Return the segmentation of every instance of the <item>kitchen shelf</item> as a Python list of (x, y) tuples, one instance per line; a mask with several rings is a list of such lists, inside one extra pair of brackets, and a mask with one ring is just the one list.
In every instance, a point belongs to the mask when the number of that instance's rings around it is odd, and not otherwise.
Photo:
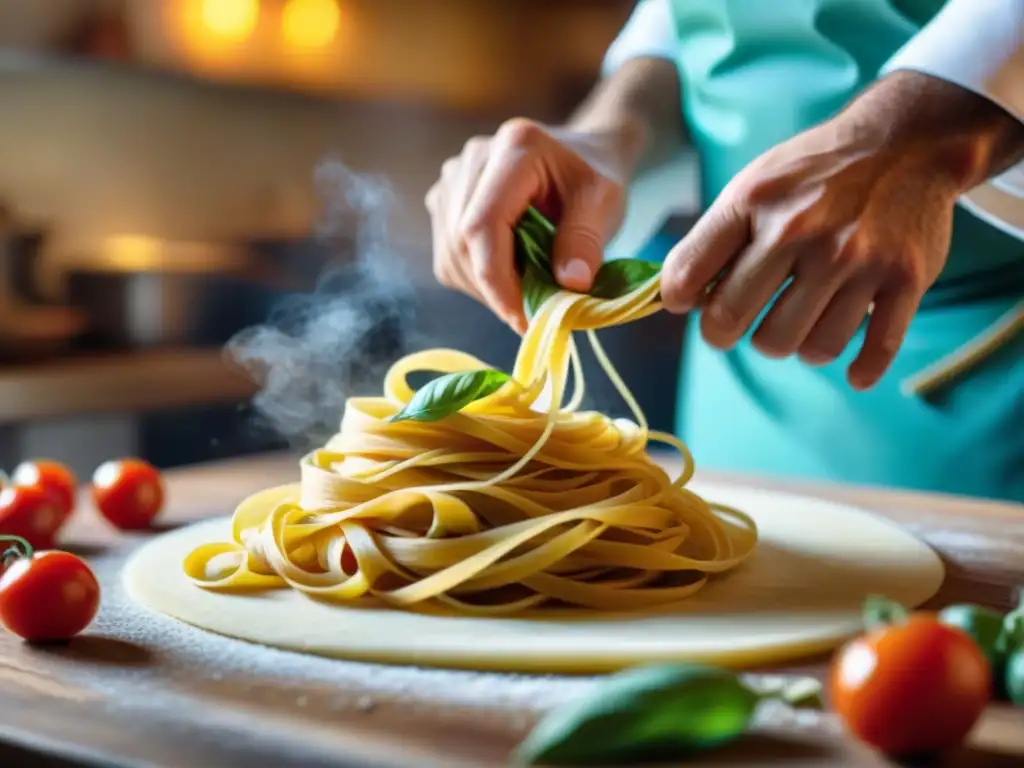
[(220, 403), (247, 399), (256, 393), (256, 385), (241, 371), (224, 358), (219, 349), (172, 349), (64, 359), (51, 362), (0, 368), (0, 424), (13, 424), (39, 419), (50, 419), (100, 412), (118, 413), (154, 411), (172, 407)]

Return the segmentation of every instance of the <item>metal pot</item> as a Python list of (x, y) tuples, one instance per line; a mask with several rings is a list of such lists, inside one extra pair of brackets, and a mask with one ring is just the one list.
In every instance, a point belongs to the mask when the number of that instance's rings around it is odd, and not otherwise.
[(48, 306), (33, 289), (33, 271), (45, 234), (42, 230), (23, 227), (17, 224), (7, 210), (0, 206), (0, 355), (5, 359), (23, 360), (49, 356), (65, 348), (85, 327), (85, 318), (78, 312), (65, 306)]
[(316, 253), (301, 244), (274, 243), (271, 251), (266, 243), (238, 246), (160, 241), (137, 238), (116, 238), (106, 241), (87, 258), (78, 258), (68, 265), (63, 279), (69, 303), (84, 310), (92, 323), (87, 345), (102, 348), (147, 348), (163, 346), (217, 346), (225, 343), (237, 330), (261, 322), (280, 293), (286, 290), (310, 290), (318, 267), (309, 265)]

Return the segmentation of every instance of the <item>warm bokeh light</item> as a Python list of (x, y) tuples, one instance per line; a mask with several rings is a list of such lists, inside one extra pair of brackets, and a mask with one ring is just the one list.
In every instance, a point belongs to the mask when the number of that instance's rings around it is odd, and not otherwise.
[(337, 34), (340, 26), (340, 11), (336, 0), (288, 0), (283, 9), (281, 20), (283, 38), (289, 45), (306, 48), (323, 47), (332, 42)]
[(203, 24), (209, 32), (222, 39), (233, 42), (241, 42), (250, 36), (256, 28), (260, 10), (259, 0), (203, 0), (200, 11), (200, 17)]

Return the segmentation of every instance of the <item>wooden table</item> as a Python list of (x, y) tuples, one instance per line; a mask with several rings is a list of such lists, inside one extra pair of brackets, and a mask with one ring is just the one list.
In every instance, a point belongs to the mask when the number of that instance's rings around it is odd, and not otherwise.
[[(172, 623), (142, 611), (120, 594), (117, 576), (123, 557), (143, 539), (114, 535), (84, 504), (69, 532), (68, 543), (89, 556), (106, 588), (101, 616), (91, 632), (65, 647), (37, 650), (0, 634), (0, 743), (0, 764), (34, 766), (88, 764), (107, 766), (352, 766), (499, 766), (550, 697), (585, 682), (571, 679), (507, 677), (385, 667), (300, 657), (176, 627), (174, 633), (156, 629)], [(947, 580), (935, 605), (967, 599), (1008, 609), (1016, 586), (1024, 583), (1024, 506), (965, 499), (819, 486), (757, 482), (872, 508), (900, 522), (928, 541), (947, 561)], [(843, 737), (832, 715), (813, 715), (803, 722), (771, 721), (741, 743), (701, 760), (701, 765), (882, 766), (890, 763)], [(193, 468), (171, 473), (168, 524), (227, 513), (247, 493), (296, 478), (295, 458), (275, 456)], [(933, 764), (979, 768), (1024, 765), (1024, 710), (992, 707), (968, 747)], [(784, 673), (822, 675), (823, 660), (811, 660)], [(516, 694), (501, 701), (503, 685)]]

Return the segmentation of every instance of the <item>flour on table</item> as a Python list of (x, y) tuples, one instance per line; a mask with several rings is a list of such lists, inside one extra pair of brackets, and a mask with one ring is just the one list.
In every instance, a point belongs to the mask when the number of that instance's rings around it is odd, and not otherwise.
[[(178, 702), (190, 679), (251, 687), (253, 694), (273, 690), (283, 703), (289, 699), (300, 711), (313, 706), (372, 715), (380, 706), (393, 706), (443, 717), (446, 707), (454, 713), (470, 708), (490, 712), (514, 730), (526, 730), (540, 712), (585, 690), (596, 678), (473, 672), (344, 661), (264, 647), (203, 631), (151, 611), (133, 602), (121, 585), (121, 570), (127, 557), (110, 555), (94, 559), (93, 565), (103, 589), (103, 607), (89, 634), (129, 643), (150, 653), (153, 659), (145, 665), (104, 666), (100, 675), (83, 670), (81, 683), (124, 700), (125, 694), (145, 700), (145, 706), (159, 706), (162, 695), (170, 702)], [(817, 727), (825, 716), (818, 712), (794, 711), (782, 705), (765, 707), (758, 722), (789, 727)], [(799, 678), (778, 676), (750, 675), (751, 683), (774, 687)]]

